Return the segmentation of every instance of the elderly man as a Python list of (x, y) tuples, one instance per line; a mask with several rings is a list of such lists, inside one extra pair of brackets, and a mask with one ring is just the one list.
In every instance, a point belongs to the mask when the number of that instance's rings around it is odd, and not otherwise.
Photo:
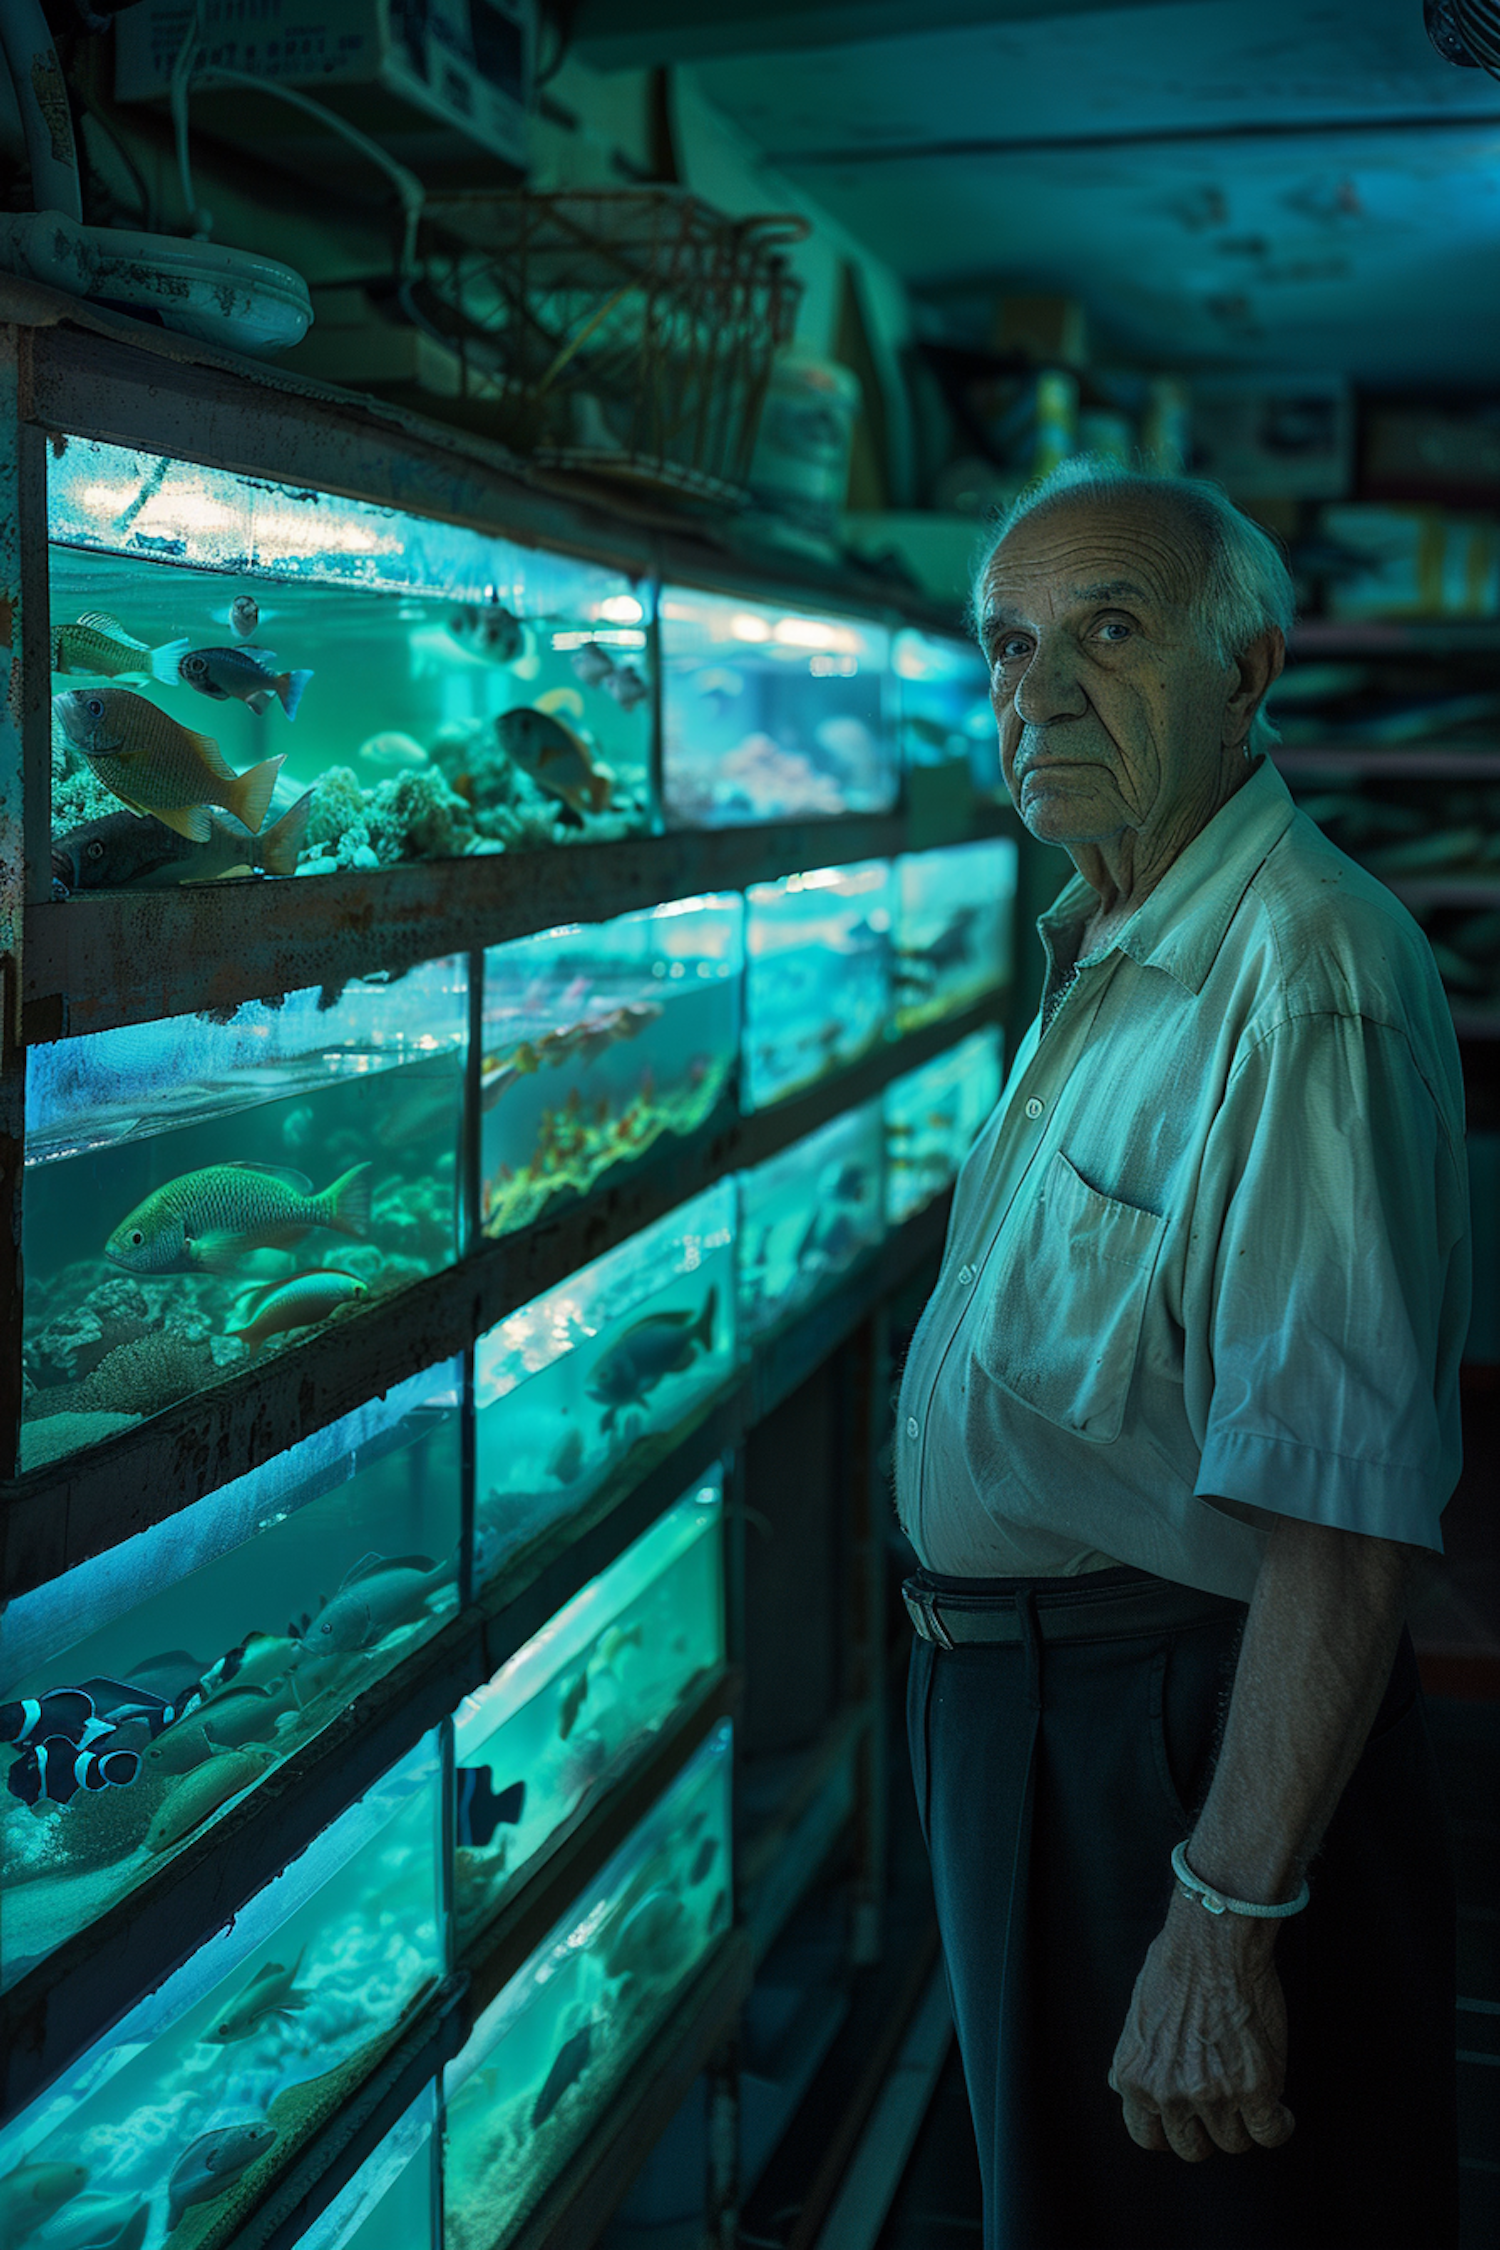
[(1041, 1008), (959, 1181), (940, 1280), (910, 1349), (896, 1440), (898, 1510), (923, 1566), (905, 1590), (917, 1632), (908, 1704), (913, 1763), (984, 2177), (986, 2250), (1436, 2250), (1456, 2240), (1452, 1885), (1444, 1819), (1403, 1612), (1413, 1560), (1431, 1550), (1459, 1469), (1458, 1370), (1470, 1295), (1463, 1099), (1456, 1040), (1429, 948), (1404, 908), (1298, 812), (1264, 748), (1263, 699), (1281, 668), (1293, 594), (1275, 546), (1214, 488), (1072, 463), (1015, 508), (979, 574), (976, 603), (1008, 789), (1030, 833), (1066, 848), (1078, 872), (1038, 924), (1048, 963)]

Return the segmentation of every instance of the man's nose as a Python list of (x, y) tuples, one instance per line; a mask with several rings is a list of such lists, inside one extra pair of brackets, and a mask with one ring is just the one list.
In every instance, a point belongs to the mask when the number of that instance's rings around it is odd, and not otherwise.
[(1024, 725), (1040, 727), (1064, 719), (1082, 716), (1088, 707), (1082, 684), (1077, 652), (1066, 640), (1048, 639), (1038, 642), (1015, 693), (1014, 708)]

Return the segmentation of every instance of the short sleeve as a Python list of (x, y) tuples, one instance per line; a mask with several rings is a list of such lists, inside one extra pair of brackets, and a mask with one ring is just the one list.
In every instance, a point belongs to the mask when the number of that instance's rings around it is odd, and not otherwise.
[(1467, 1175), (1462, 1144), (1420, 1071), (1400, 1026), (1325, 1012), (1289, 1018), (1264, 1037), (1234, 1070), (1205, 1150), (1184, 1281), (1185, 1403), (1202, 1458), (1194, 1492), (1251, 1523), (1282, 1515), (1442, 1551), (1439, 1520), (1461, 1465), (1459, 1366), (1468, 1323), (1471, 1279)]

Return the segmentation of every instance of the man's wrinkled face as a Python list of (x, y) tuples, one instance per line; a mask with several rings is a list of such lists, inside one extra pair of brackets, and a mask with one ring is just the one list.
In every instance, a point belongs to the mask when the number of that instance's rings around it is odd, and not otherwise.
[(1106, 842), (1128, 828), (1164, 838), (1217, 784), (1222, 764), (1227, 698), (1238, 677), (1236, 666), (1219, 664), (1201, 645), (1193, 604), (1206, 560), (1194, 526), (1154, 494), (1064, 495), (1025, 519), (1005, 538), (988, 566), (981, 594), (981, 630), (1007, 788), (1030, 833), (1049, 843)]

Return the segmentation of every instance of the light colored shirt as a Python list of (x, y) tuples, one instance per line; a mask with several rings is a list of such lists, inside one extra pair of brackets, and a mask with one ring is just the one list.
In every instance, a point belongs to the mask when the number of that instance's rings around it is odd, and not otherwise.
[(1470, 1248), (1462, 1081), (1455, 1032), (1429, 945), (1405, 907), (1296, 809), (1280, 772), (1267, 758), (1182, 852), (1108, 947), (1075, 961), (1095, 893), (1076, 875), (1036, 925), (1049, 962), (1039, 1010), (957, 1184), (940, 1279), (913, 1341), (902, 1385), (895, 1450), (898, 1514), (926, 1568), (958, 1576), (1072, 1575), (1118, 1562), (1247, 1601), (1274, 1518), (1288, 1516), (1442, 1551), (1439, 1518), (1460, 1472), (1459, 1365), (1470, 1312)]

